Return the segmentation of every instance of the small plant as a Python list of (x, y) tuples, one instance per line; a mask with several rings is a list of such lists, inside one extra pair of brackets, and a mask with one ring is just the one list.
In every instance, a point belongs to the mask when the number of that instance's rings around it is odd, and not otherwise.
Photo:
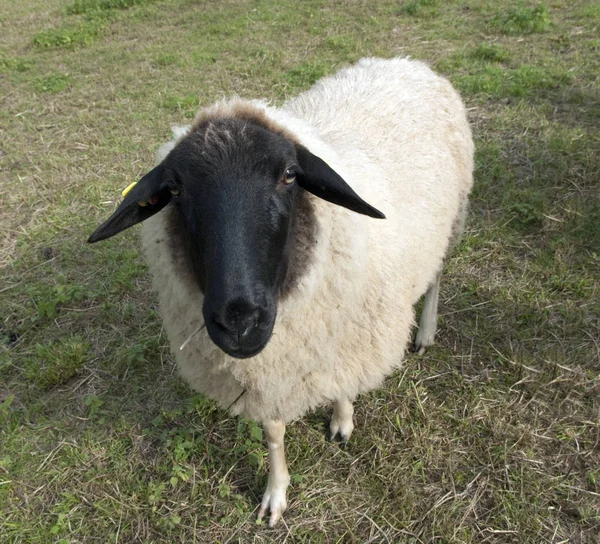
[(89, 408), (89, 416), (92, 417), (96, 415), (104, 404), (104, 401), (100, 399), (97, 395), (93, 394), (89, 394), (84, 397), (83, 401), (84, 405)]
[(569, 83), (573, 77), (570, 73), (558, 70), (551, 67), (545, 67), (525, 65), (512, 69), (507, 69), (502, 66), (486, 64), (479, 70), (467, 75), (457, 78), (456, 83), (460, 90), (469, 94), (483, 94), (496, 98), (503, 98), (512, 97), (519, 98), (533, 96), (539, 98), (543, 97), (546, 91), (551, 91)]
[(183, 96), (176, 96), (172, 95), (166, 97), (162, 100), (161, 107), (175, 113), (181, 112), (187, 116), (193, 116), (198, 108), (199, 102), (199, 97), (194, 94), (190, 94)]
[(326, 74), (326, 69), (324, 64), (320, 62), (305, 62), (286, 72), (284, 77), (292, 86), (304, 88), (311, 85)]
[(432, 17), (438, 14), (437, 4), (437, 0), (411, 0), (402, 6), (401, 11), (411, 16), (416, 17)]
[(97, 20), (87, 22), (75, 27), (65, 27), (41, 32), (35, 35), (33, 39), (33, 44), (38, 47), (43, 49), (64, 48), (68, 49), (90, 45), (94, 41), (104, 28), (104, 22)]
[(533, 8), (526, 7), (521, 5), (521, 6), (507, 8), (499, 12), (491, 21), (491, 25), (508, 35), (521, 35), (546, 32), (551, 28), (552, 22), (549, 16), (548, 8), (544, 5), (539, 5)]
[(55, 524), (50, 528), (50, 535), (57, 535), (65, 529), (67, 524), (67, 514), (62, 512), (58, 514)]
[(45, 390), (65, 382), (74, 376), (77, 372), (89, 359), (90, 344), (81, 337), (72, 337), (72, 338), (47, 344), (38, 344), (35, 348), (35, 353), (26, 360), (24, 367), (24, 374), (27, 381)]
[(19, 72), (24, 72), (29, 70), (33, 67), (35, 63), (29, 59), (17, 58), (13, 58), (2, 56), (0, 58), (0, 72), (14, 71)]
[(510, 57), (510, 53), (499, 45), (485, 42), (476, 47), (470, 55), (474, 58), (486, 61), (495, 62), (502, 62), (506, 60)]
[(34, 87), (37, 92), (50, 93), (57, 93), (68, 88), (71, 84), (71, 79), (68, 75), (60, 74), (51, 74), (51, 75), (40, 78), (34, 81)]
[(339, 54), (345, 54), (349, 53), (352, 49), (352, 40), (350, 37), (343, 35), (339, 35), (333, 36), (327, 38), (324, 42), (325, 47), (329, 50), (335, 52)]
[(39, 318), (51, 318), (56, 316), (61, 305), (74, 301), (80, 301), (86, 298), (85, 290), (80, 285), (65, 285), (59, 284), (47, 290), (38, 289), (33, 291), (32, 296), (34, 303), (37, 306)]
[(254, 421), (241, 418), (237, 428), (238, 444), (235, 448), (236, 453), (243, 455), (247, 455), (250, 463), (258, 468), (263, 468), (265, 456), (264, 447), (262, 443), (263, 437), (263, 432), (261, 426)]
[(157, 66), (163, 67), (172, 65), (176, 65), (180, 62), (177, 56), (173, 54), (163, 54), (156, 57), (155, 62)]
[[(3, 424), (8, 418), (10, 414), (11, 410), (11, 406), (14, 402), (15, 396), (11, 394), (0, 400), (0, 423)], [(0, 457), (0, 469), (3, 465), (3, 459), (4, 458)]]
[[(165, 441), (165, 445), (171, 463), (169, 483), (172, 487), (176, 487), (179, 482), (186, 482), (190, 480), (193, 470), (190, 465), (190, 459), (194, 451), (197, 447), (196, 438), (192, 432), (187, 429), (181, 429), (177, 428), (169, 431), (169, 437)], [(203, 441), (198, 438), (199, 443)]]
[(70, 6), (66, 10), (68, 14), (87, 14), (99, 11), (120, 10), (127, 9), (134, 6), (153, 2), (154, 0), (75, 0), (75, 2)]
[(514, 202), (508, 209), (514, 214), (517, 223), (524, 227), (535, 227), (541, 225), (542, 215), (539, 207), (531, 203), (523, 201), (524, 202)]

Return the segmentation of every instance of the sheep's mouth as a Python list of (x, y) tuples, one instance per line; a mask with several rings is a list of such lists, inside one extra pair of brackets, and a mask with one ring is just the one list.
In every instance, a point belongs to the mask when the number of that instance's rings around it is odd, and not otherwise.
[(248, 359), (254, 357), (264, 350), (271, 338), (275, 319), (274, 318), (268, 323), (261, 323), (244, 335), (234, 334), (224, 330), (215, 323), (207, 324), (207, 330), (210, 337), (214, 344), (222, 350), (226, 354), (237, 359)]
[(248, 359), (253, 357), (259, 354), (266, 346), (265, 344), (254, 349), (243, 348), (239, 348), (236, 350), (224, 350), (228, 355), (237, 359)]

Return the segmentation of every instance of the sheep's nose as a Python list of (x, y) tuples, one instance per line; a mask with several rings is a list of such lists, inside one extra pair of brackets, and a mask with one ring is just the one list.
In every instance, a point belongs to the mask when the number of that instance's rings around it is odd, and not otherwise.
[(239, 300), (228, 304), (222, 314), (215, 314), (213, 318), (218, 327), (233, 337), (237, 337), (238, 340), (247, 337), (258, 325), (261, 312), (260, 307), (244, 300)]
[(271, 336), (276, 316), (276, 312), (271, 295), (260, 293), (243, 296), (223, 297), (223, 303), (215, 304), (216, 300), (207, 297), (204, 302), (203, 313), (207, 330), (210, 337), (215, 344), (230, 356), (242, 359), (253, 357), (262, 351), (267, 344)]

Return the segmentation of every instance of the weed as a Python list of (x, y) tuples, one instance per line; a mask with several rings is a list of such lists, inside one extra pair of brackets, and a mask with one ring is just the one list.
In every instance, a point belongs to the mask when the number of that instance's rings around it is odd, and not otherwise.
[(542, 97), (548, 92), (569, 84), (572, 80), (572, 73), (549, 67), (543, 67), (527, 65), (522, 65), (517, 68), (506, 68), (494, 65), (485, 65), (471, 74), (458, 77), (456, 81), (457, 86), (464, 92), (470, 94), (483, 94), (488, 97), (499, 98), (506, 98), (510, 97), (519, 98), (530, 96)]
[(76, 26), (67, 26), (60, 28), (41, 32), (36, 34), (33, 39), (33, 44), (41, 49), (64, 48), (68, 49), (78, 47), (87, 46), (93, 43), (105, 27), (104, 21), (89, 21)]
[(65, 304), (71, 302), (84, 300), (87, 295), (86, 289), (79, 285), (60, 284), (50, 287), (36, 287), (29, 291), (40, 318), (52, 318), (56, 316), (60, 307)]
[[(542, 223), (542, 212), (538, 203), (529, 202), (525, 200), (511, 203), (508, 209), (513, 213), (516, 220), (512, 224), (518, 224), (519, 226), (527, 228), (540, 227)], [(512, 194), (510, 198), (515, 198)]]
[(191, 94), (182, 96), (168, 95), (160, 101), (161, 107), (172, 112), (177, 112), (184, 115), (185, 117), (189, 118), (194, 116), (198, 108), (200, 99), (197, 95)]
[(65, 383), (76, 374), (79, 369), (89, 360), (90, 344), (79, 335), (66, 339), (46, 344), (35, 345), (34, 354), (25, 360), (24, 371), (24, 376), (27, 381), (44, 390), (49, 389), (59, 384)]
[(324, 42), (324, 46), (331, 51), (340, 54), (347, 54), (351, 51), (353, 47), (353, 43), (352, 39), (348, 36), (342, 35), (335, 35), (327, 38)]
[(471, 53), (471, 56), (476, 59), (493, 62), (503, 62), (510, 58), (510, 53), (500, 45), (491, 43), (483, 42), (476, 47)]
[(439, 14), (438, 7), (438, 0), (410, 0), (402, 6), (401, 11), (413, 17), (433, 17)]
[[(13, 404), (15, 399), (15, 395), (8, 395), (4, 398), (0, 399), (0, 423), (4, 424), (8, 417), (11, 411), (11, 407)], [(11, 463), (11, 459), (9, 456), (0, 457), (0, 468), (5, 468)]]
[(0, 58), (0, 73), (5, 72), (11, 71), (22, 72), (26, 72), (30, 70), (36, 64), (33, 60), (25, 58), (13, 58), (1, 55)]
[(550, 29), (552, 25), (547, 6), (542, 4), (532, 8), (526, 7), (523, 5), (506, 8), (498, 12), (496, 16), (492, 19), (490, 23), (492, 27), (508, 35), (522, 35), (546, 32)]
[(93, 417), (99, 412), (101, 407), (104, 405), (104, 401), (94, 394), (89, 394), (84, 397), (83, 401), (84, 405), (88, 407), (89, 411), (89, 417)]
[(66, 9), (68, 14), (87, 14), (94, 13), (98, 11), (121, 10), (127, 9), (134, 6), (150, 3), (157, 0), (75, 0), (75, 2)]
[(306, 88), (325, 75), (326, 75), (327, 69), (323, 63), (317, 62), (305, 62), (287, 71), (284, 75), (284, 77), (293, 88)]
[(162, 67), (170, 66), (179, 64), (179, 59), (177, 55), (171, 54), (161, 54), (156, 57), (155, 60), (156, 65)]
[(50, 74), (50, 75), (34, 80), (34, 87), (37, 92), (46, 93), (56, 93), (67, 89), (72, 83), (72, 78), (66, 74)]

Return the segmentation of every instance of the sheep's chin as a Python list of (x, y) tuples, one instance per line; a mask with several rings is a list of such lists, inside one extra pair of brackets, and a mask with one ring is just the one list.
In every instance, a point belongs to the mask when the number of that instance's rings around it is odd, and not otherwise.
[(269, 339), (263, 344), (255, 348), (250, 349), (246, 348), (225, 349), (220, 346), (218, 346), (221, 350), (229, 356), (236, 359), (240, 360), (249, 359), (254, 357), (261, 353), (265, 349), (270, 339), (269, 335)]
[(262, 337), (254, 340), (250, 345), (236, 342), (229, 337), (219, 334), (215, 334), (214, 327), (208, 327), (209, 336), (214, 344), (227, 355), (238, 360), (249, 359), (258, 355), (265, 349), (271, 339), (273, 330), (273, 322), (267, 327), (262, 329)]

